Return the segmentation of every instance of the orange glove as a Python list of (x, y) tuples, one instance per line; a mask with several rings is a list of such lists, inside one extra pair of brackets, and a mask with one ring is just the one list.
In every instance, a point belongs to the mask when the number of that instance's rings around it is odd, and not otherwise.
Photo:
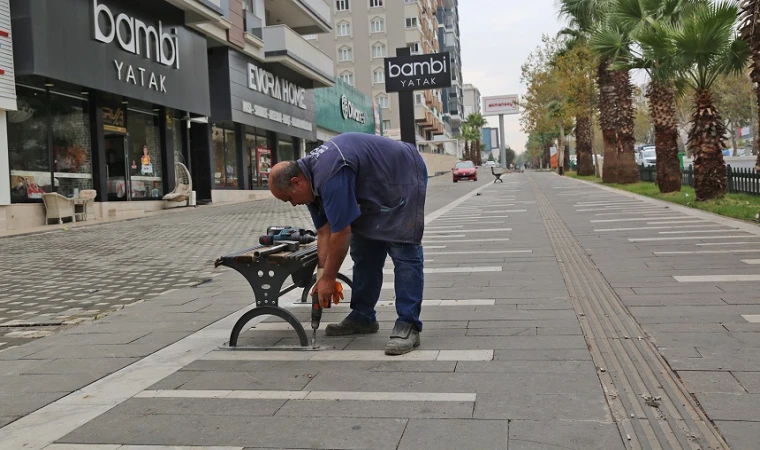
[(336, 281), (335, 292), (332, 299), (334, 304), (336, 305), (340, 303), (340, 301), (344, 299), (342, 284), (338, 281)]

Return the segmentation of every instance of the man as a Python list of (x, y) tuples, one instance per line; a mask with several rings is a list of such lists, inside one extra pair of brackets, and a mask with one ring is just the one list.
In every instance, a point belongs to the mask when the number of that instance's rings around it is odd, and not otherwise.
[(421, 243), (424, 226), (424, 210), (428, 174), (423, 159), (414, 145), (364, 133), (345, 133), (334, 138), (297, 161), (282, 162), (275, 165), (270, 174), (270, 190), (275, 197), (293, 205), (307, 205), (318, 234), (317, 240), (319, 260), (315, 289), (324, 305), (330, 301), (335, 292), (336, 277), (349, 249), (354, 263), (351, 312), (342, 322), (326, 326), (326, 335), (331, 336), (376, 333), (379, 329), (375, 308), (383, 285), (383, 268), (387, 255), (391, 255), (394, 265), (397, 320), (385, 350), (387, 355), (402, 355), (420, 345), (419, 333), (423, 330), (420, 317), (423, 289), (423, 253)]

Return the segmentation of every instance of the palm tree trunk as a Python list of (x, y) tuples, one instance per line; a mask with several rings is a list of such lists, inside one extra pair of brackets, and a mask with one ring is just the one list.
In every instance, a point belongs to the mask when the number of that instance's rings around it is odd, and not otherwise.
[(635, 144), (634, 123), (633, 87), (630, 81), (630, 72), (627, 70), (619, 70), (612, 73), (618, 93), (616, 97), (618, 102), (617, 113), (618, 127), (618, 152), (616, 164), (616, 172), (617, 183), (624, 184), (630, 184), (639, 182), (640, 178), (640, 174), (638, 166), (635, 161), (634, 148)]
[(689, 147), (694, 157), (694, 182), (697, 200), (702, 201), (721, 197), (725, 194), (726, 186), (726, 169), (722, 151), (725, 144), (724, 139), (726, 129), (714, 104), (711, 92), (707, 89), (696, 92), (696, 107), (692, 117), (692, 127), (689, 133)]
[(558, 175), (564, 175), (565, 169), (564, 159), (565, 147), (565, 134), (564, 125), (560, 122), (559, 128), (558, 151)]
[[(740, 15), (740, 30), (741, 38), (749, 44), (752, 51), (752, 60), (750, 77), (755, 84), (756, 103), (760, 112), (760, 25), (760, 0), (745, 0), (740, 3), (741, 12)], [(760, 173), (760, 113), (757, 118), (756, 126), (754, 130), (754, 141), (753, 150), (757, 155), (755, 170)]]
[(678, 132), (677, 128), (675, 94), (672, 88), (664, 83), (651, 81), (649, 87), (647, 95), (649, 101), (650, 113), (654, 122), (655, 134), (657, 184), (661, 193), (676, 192), (681, 190), (681, 178), (680, 164), (678, 158)]
[(603, 155), (604, 159), (603, 183), (617, 183), (617, 134), (616, 127), (617, 123), (616, 116), (617, 92), (614, 85), (614, 81), (608, 68), (609, 62), (605, 61), (599, 65), (598, 72), (598, 82), (600, 95), (599, 100), (599, 105), (600, 115), (599, 119), (604, 143)]
[(584, 114), (576, 117), (576, 151), (578, 163), (577, 174), (583, 176), (589, 176), (594, 175), (594, 169), (592, 155), (592, 139), (591, 118)]

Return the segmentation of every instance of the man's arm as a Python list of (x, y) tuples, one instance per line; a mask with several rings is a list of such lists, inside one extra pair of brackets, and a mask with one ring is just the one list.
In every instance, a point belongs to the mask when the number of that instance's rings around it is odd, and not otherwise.
[[(325, 251), (326, 255), (326, 259), (322, 276), (325, 280), (335, 281), (340, 268), (343, 263), (350, 245), (351, 229), (350, 225), (337, 232), (331, 232), (328, 237), (329, 242)], [(318, 248), (318, 253), (324, 252)], [(322, 260), (321, 253), (320, 255), (320, 261)]]
[(331, 235), (330, 224), (326, 224), (317, 230), (317, 239), (318, 261), (318, 268), (324, 268), (327, 260), (329, 244), (330, 239)]

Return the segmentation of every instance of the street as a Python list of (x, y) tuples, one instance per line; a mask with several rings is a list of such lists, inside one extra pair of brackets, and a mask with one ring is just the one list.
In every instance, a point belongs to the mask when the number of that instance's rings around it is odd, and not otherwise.
[[(0, 240), (0, 244), (24, 269), (5, 261), (1, 302), (5, 321), (0, 358), (0, 449), (128, 449), (130, 445), (195, 446), (186, 448), (497, 449), (758, 448), (760, 429), (756, 405), (760, 387), (760, 301), (756, 294), (760, 234), (757, 227), (547, 173), (508, 174), (503, 185), (481, 169), (479, 182), (452, 183), (449, 175), (430, 179), (424, 242), (426, 265), (422, 345), (409, 355), (391, 358), (381, 353), (395, 318), (392, 270), (386, 274), (378, 310), (379, 334), (326, 338), (323, 326), (341, 320), (348, 311), (349, 298), (324, 314), (317, 351), (231, 351), (223, 348), (233, 323), (254, 302), (249, 285), (238, 273), (211, 264), (218, 255), (252, 246), (268, 224), (309, 225), (306, 210), (268, 200), (229, 206), (205, 207), (159, 217)], [(293, 331), (281, 319), (269, 318), (241, 334), (241, 345), (284, 347), (298, 344)], [(310, 310), (295, 302), (301, 292), (291, 292), (280, 301), (305, 323)]]

